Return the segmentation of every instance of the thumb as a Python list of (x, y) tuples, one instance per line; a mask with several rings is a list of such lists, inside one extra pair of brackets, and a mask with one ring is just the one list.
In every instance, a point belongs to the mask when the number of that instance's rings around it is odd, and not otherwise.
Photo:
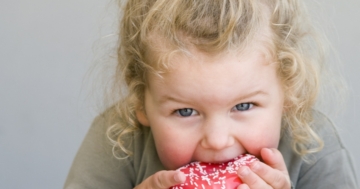
[(287, 173), (287, 168), (285, 162), (281, 153), (277, 149), (273, 148), (263, 148), (261, 151), (261, 155), (262, 159), (266, 164), (275, 169), (282, 171), (283, 173)]
[(160, 171), (149, 177), (139, 185), (134, 189), (167, 189), (171, 187), (172, 186), (185, 182), (186, 178), (184, 174), (182, 172), (178, 171)]

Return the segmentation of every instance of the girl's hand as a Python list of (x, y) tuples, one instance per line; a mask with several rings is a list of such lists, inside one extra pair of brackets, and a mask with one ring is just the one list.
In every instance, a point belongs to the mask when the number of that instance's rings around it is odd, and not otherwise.
[(175, 185), (184, 183), (186, 179), (185, 175), (182, 172), (178, 171), (160, 171), (144, 180), (141, 184), (135, 187), (134, 189), (167, 189)]
[(291, 184), (286, 165), (280, 152), (276, 149), (271, 149), (265, 148), (261, 150), (261, 156), (264, 163), (257, 161), (252, 163), (249, 167), (245, 166), (241, 167), (238, 171), (238, 175), (243, 182), (237, 189), (290, 189)]

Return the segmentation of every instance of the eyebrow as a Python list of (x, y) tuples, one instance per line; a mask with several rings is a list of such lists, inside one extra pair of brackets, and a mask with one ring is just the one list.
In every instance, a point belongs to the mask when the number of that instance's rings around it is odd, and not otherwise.
[(185, 102), (181, 100), (171, 96), (167, 95), (163, 95), (160, 97), (159, 104), (162, 104), (168, 101), (174, 101), (179, 103), (183, 103)]
[(266, 96), (270, 95), (266, 92), (262, 90), (256, 90), (254, 91), (249, 93), (245, 95), (238, 98), (238, 100), (246, 99), (251, 97), (253, 96), (262, 95)]
[[(262, 90), (255, 90), (255, 91), (248, 93), (242, 96), (240, 96), (234, 99), (237, 101), (240, 101), (254, 96), (261, 95), (265, 96), (269, 96), (269, 93), (266, 92)], [(176, 98), (172, 96), (166, 95), (164, 95), (160, 97), (159, 104), (162, 104), (168, 101), (172, 101), (180, 103), (185, 103), (187, 102), (180, 99)]]

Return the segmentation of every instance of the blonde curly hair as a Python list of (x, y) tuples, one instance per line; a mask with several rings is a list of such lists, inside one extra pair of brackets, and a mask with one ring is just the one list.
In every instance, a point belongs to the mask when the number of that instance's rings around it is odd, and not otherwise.
[(125, 86), (126, 91), (114, 106), (113, 111), (115, 122), (107, 131), (108, 137), (112, 142), (114, 151), (118, 149), (128, 155), (132, 153), (124, 143), (124, 138), (127, 134), (135, 132), (141, 126), (136, 117), (136, 110), (142, 110), (144, 102), (144, 93), (147, 86), (147, 73), (152, 72), (158, 72), (162, 69), (166, 69), (166, 61), (159, 61), (159, 65), (151, 65), (146, 59), (146, 52), (154, 46), (150, 36), (155, 33), (171, 46), (167, 54), (177, 51), (187, 51), (187, 43), (182, 36), (186, 36), (190, 38), (191, 43), (201, 50), (211, 52), (221, 52), (234, 49), (243, 49), (263, 32), (266, 24), (270, 34), (267, 38), (267, 47), (278, 64), (278, 75), (282, 82), (285, 96), (282, 130), (291, 133), (293, 151), (302, 156), (319, 151), (323, 145), (322, 141), (314, 131), (311, 124), (313, 120), (312, 111), (318, 95), (321, 69), (323, 65), (323, 49), (310, 23), (306, 10), (300, 0), (203, 0), (199, 1), (187, 0), (129, 0), (125, 3), (120, 3), (123, 8), (120, 30), (117, 67), (115, 75), (115, 87), (122, 90)]

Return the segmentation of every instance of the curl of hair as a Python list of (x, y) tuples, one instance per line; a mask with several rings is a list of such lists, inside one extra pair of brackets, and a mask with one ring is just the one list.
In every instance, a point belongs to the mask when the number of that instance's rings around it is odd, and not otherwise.
[[(170, 45), (169, 53), (180, 50), (186, 53), (189, 41), (184, 40), (184, 36), (190, 37), (190, 44), (203, 51), (212, 52), (218, 52), (235, 49), (239, 50), (245, 48), (259, 36), (264, 30), (264, 25), (268, 25), (270, 33), (268, 47), (278, 66), (278, 74), (283, 86), (285, 97), (283, 120), (283, 131), (289, 132), (293, 140), (293, 150), (302, 156), (319, 151), (322, 147), (322, 141), (314, 131), (311, 124), (313, 119), (312, 112), (318, 95), (323, 57), (323, 49), (308, 20), (305, 9), (299, 0), (268, 0), (264, 1), (242, 0), (203, 0), (199, 1), (187, 0), (130, 0), (124, 5), (123, 16), (120, 26), (120, 31), (118, 53), (118, 63), (115, 78), (115, 88), (126, 90), (114, 106), (114, 114), (115, 124), (108, 128), (107, 133), (114, 146), (114, 150), (119, 149), (128, 155), (132, 155), (124, 142), (124, 137), (135, 132), (141, 126), (136, 118), (136, 110), (143, 110), (144, 95), (147, 84), (147, 73), (159, 71), (159, 66), (149, 63), (146, 59), (146, 52), (154, 47), (150, 37), (154, 32)], [(264, 11), (270, 13), (267, 16)]]

